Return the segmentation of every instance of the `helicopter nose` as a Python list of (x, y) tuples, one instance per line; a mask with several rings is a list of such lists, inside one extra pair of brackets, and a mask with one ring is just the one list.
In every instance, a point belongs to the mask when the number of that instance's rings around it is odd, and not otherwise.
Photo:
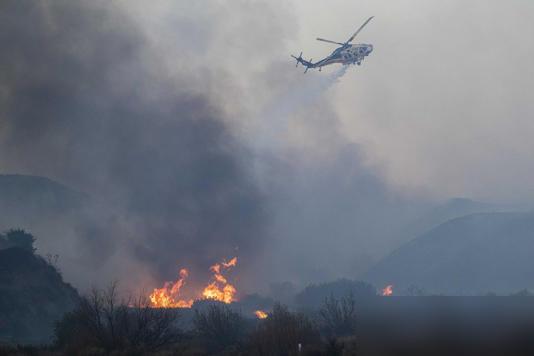
[(368, 50), (367, 48), (369, 54), (370, 53), (373, 51), (373, 45), (368, 45)]

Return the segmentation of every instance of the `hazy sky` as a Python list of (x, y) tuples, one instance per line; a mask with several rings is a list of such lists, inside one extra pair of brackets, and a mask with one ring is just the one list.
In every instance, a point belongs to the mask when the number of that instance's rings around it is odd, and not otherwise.
[(361, 69), (351, 70), (336, 88), (333, 100), (343, 126), (343, 133), (363, 146), (370, 164), (377, 167), (390, 182), (402, 186), (424, 190), (439, 196), (463, 196), (494, 200), (533, 199), (534, 185), (531, 177), (534, 172), (534, 162), (531, 158), (534, 142), (533, 100), (534, 74), (532, 63), (534, 42), (529, 39), (534, 31), (534, 3), (527, 1), (378, 1), (298, 1), (299, 39), (307, 54), (316, 58), (327, 51), (327, 46), (312, 40), (318, 36), (342, 40), (369, 15), (377, 16), (361, 35), (359, 41), (374, 43), (375, 50)]
[[(356, 41), (374, 44), (375, 50), (361, 68), (352, 68), (334, 88), (319, 98), (327, 101), (339, 120), (336, 130), (345, 138), (361, 146), (369, 166), (389, 182), (404, 189), (416, 190), (439, 197), (462, 196), (499, 201), (525, 200), (534, 197), (534, 184), (530, 177), (534, 170), (534, 162), (530, 158), (534, 128), (531, 117), (534, 107), (531, 95), (534, 84), (534, 70), (531, 64), (534, 53), (534, 43), (529, 39), (534, 29), (534, 3), (527, 1), (389, 1), (299, 1), (199, 1), (194, 4), (159, 1), (150, 5), (140, 1), (141, 11), (136, 14), (154, 40), (165, 47), (171, 64), (178, 67), (211, 66), (210, 73), (225, 74), (210, 87), (232, 113), (240, 109), (256, 110), (277, 88), (282, 96), (291, 95), (283, 90), (305, 88), (315, 75), (302, 76), (291, 74), (289, 54), (303, 51), (306, 58), (320, 59), (334, 50), (331, 45), (315, 41), (318, 36), (343, 41), (370, 15), (376, 16)], [(173, 27), (177, 17), (200, 25), (185, 37), (181, 27)], [(183, 64), (184, 52), (188, 59), (192, 47), (202, 56), (187, 64)], [(235, 106), (235, 92), (247, 101)], [(243, 114), (244, 126), (255, 119)], [(293, 130), (310, 130), (298, 124)], [(224, 75), (231, 76), (232, 81), (226, 81)], [(203, 39), (208, 37), (212, 38), (207, 44)], [(195, 41), (200, 35), (201, 43)]]

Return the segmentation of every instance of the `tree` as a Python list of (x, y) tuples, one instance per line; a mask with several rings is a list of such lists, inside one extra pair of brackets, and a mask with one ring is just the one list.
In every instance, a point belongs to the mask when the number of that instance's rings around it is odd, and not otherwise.
[(510, 296), (517, 297), (529, 297), (534, 295), (527, 289), (523, 289), (511, 294), (510, 295)]
[(355, 300), (353, 295), (351, 294), (339, 299), (332, 295), (326, 298), (319, 312), (320, 318), (329, 337), (340, 337), (353, 335), (356, 330), (356, 315)]
[(309, 308), (319, 308), (326, 298), (333, 296), (333, 297), (340, 298), (349, 294), (352, 294), (357, 301), (359, 301), (376, 297), (376, 288), (366, 282), (349, 280), (347, 279), (340, 279), (335, 281), (316, 285), (313, 284), (306, 287), (303, 291), (296, 295), (295, 299), (298, 305)]
[(251, 354), (263, 356), (280, 355), (299, 355), (301, 347), (303, 353), (306, 349), (315, 347), (320, 344), (320, 334), (310, 319), (303, 314), (290, 312), (288, 308), (279, 304), (275, 304), (272, 311), (267, 318), (260, 321), (256, 329), (251, 336)]
[(195, 309), (195, 315), (193, 319), (193, 323), (195, 332), (212, 351), (221, 351), (231, 347), (238, 347), (242, 341), (244, 330), (244, 320), (242, 316), (225, 305), (211, 304), (201, 311)]
[(33, 235), (21, 229), (9, 229), (4, 235), (4, 240), (7, 247), (18, 247), (34, 253), (35, 249), (33, 245), (35, 241), (35, 239)]
[(83, 297), (75, 310), (66, 314), (64, 318), (56, 324), (56, 346), (65, 352), (77, 354), (81, 351), (89, 348), (102, 350), (108, 353), (118, 350), (132, 354), (152, 352), (174, 343), (180, 339), (180, 332), (176, 326), (177, 310), (151, 308), (147, 300), (141, 297), (135, 299), (119, 300), (116, 284), (113, 284), (105, 290), (93, 289), (89, 295)]
[(423, 296), (427, 295), (426, 291), (424, 289), (413, 284), (406, 289), (406, 295), (411, 296)]

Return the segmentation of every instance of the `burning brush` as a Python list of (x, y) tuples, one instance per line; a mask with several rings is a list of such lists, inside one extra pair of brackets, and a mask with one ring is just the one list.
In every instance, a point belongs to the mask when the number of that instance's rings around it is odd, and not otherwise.
[(393, 285), (387, 285), (386, 287), (382, 289), (381, 295), (384, 296), (392, 296), (393, 294)]
[[(237, 265), (237, 256), (225, 262), (218, 263), (210, 267), (213, 275), (208, 285), (201, 292), (196, 300), (213, 300), (222, 302), (228, 304), (236, 301), (236, 296), (237, 291), (235, 287), (229, 283), (227, 279), (223, 274)], [(188, 269), (180, 269), (179, 275), (179, 279), (173, 282), (166, 282), (163, 287), (154, 289), (149, 298), (151, 307), (158, 308), (191, 308), (195, 300), (193, 299), (181, 299), (181, 291), (184, 286), (189, 275)]]

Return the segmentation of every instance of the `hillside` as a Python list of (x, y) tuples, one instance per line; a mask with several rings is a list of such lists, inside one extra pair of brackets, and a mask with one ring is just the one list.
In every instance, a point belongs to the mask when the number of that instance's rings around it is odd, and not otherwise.
[(54, 322), (60, 318), (65, 312), (71, 310), (77, 301), (78, 295), (75, 289), (68, 284), (64, 283), (59, 273), (41, 257), (35, 255), (30, 251), (20, 248), (9, 248), (0, 250), (0, 341), (4, 342), (29, 343), (42, 343), (50, 341), (53, 331)]
[(27, 228), (40, 223), (48, 218), (65, 214), (82, 207), (87, 198), (85, 194), (73, 190), (63, 185), (43, 177), (11, 174), (9, 175), (0, 175), (0, 230), (4, 230), (12, 227), (23, 227)]
[(430, 293), (439, 293), (455, 295), (483, 294), (488, 292), (505, 293), (515, 292), (521, 289), (534, 287), (534, 213), (480, 213), (450, 220), (425, 233), (406, 244), (378, 263), (363, 278), (377, 286), (393, 284), (397, 292), (402, 294), (411, 286), (416, 286)]
[(416, 236), (425, 232), (441, 224), (453, 219), (477, 213), (501, 212), (503, 209), (498, 206), (465, 198), (452, 198), (432, 208), (411, 224), (410, 229), (416, 232)]

